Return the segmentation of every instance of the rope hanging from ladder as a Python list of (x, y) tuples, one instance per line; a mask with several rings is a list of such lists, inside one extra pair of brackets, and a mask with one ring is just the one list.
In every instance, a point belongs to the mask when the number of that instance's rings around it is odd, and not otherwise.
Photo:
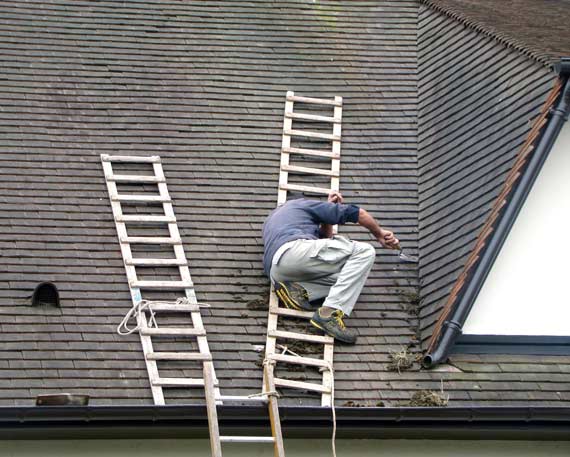
[(148, 321), (148, 326), (151, 327), (158, 328), (158, 326), (155, 318), (155, 314), (152, 309), (152, 306), (163, 305), (194, 305), (203, 308), (209, 308), (211, 304), (205, 303), (193, 303), (186, 297), (180, 297), (175, 301), (163, 301), (141, 300), (134, 304), (117, 327), (117, 333), (120, 335), (125, 336), (139, 331), (141, 327), (139, 323), (133, 328), (128, 327), (129, 321), (148, 310), (150, 314)]

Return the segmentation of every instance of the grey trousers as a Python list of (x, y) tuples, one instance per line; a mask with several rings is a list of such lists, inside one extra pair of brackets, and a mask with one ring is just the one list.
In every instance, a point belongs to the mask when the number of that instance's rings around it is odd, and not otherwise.
[(299, 283), (308, 291), (310, 301), (325, 297), (324, 306), (342, 310), (346, 315), (350, 315), (364, 285), (375, 259), (375, 248), (369, 244), (356, 241), (351, 241), (337, 235), (332, 239), (306, 240), (302, 239), (287, 243), (288, 248), (278, 259), (274, 258), (270, 274), (273, 282), (287, 281)]

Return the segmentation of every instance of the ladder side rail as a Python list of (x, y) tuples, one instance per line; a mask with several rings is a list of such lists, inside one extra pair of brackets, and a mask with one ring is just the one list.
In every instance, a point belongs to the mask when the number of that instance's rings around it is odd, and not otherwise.
[[(287, 190), (281, 187), (286, 185), (288, 180), (288, 173), (285, 169), (289, 164), (289, 154), (287, 151), (291, 144), (291, 137), (286, 132), (292, 129), (292, 118), (288, 116), (293, 110), (293, 101), (288, 99), (294, 96), (294, 91), (288, 91), (285, 106), (285, 114), (283, 128), (282, 144), (280, 162), (279, 184), (278, 191), (277, 206), (281, 205), (285, 203), (287, 199)], [(266, 360), (270, 360), (271, 356), (275, 353), (276, 345), (276, 338), (271, 336), (272, 332), (277, 330), (278, 320), (278, 314), (275, 312), (278, 307), (278, 300), (273, 285), (270, 288), (269, 307), (265, 355)], [(276, 429), (275, 420), (279, 420), (278, 406), (276, 398), (270, 396), (269, 407), (270, 419), (272, 431), (275, 441), (275, 453), (276, 457), (284, 457), (284, 450), (281, 455), (277, 454), (277, 437), (276, 435), (279, 431), (279, 437), (282, 444), (280, 423)], [(266, 369), (263, 370), (263, 392), (269, 392), (268, 386), (274, 386), (273, 375), (273, 366), (270, 370)]]
[(270, 362), (268, 363), (264, 363), (264, 390), (269, 393), (268, 400), (269, 412), (272, 436), (274, 440), (274, 457), (285, 457), (284, 445), (283, 441), (280, 418), (277, 396), (273, 393), (277, 391), (274, 380), (274, 363)]
[(212, 457), (222, 457), (222, 452), (216, 403), (216, 396), (214, 382), (214, 369), (212, 361), (206, 361), (203, 365), (204, 388), (207, 410), (210, 440), (211, 449), (212, 453)]
[[(277, 330), (278, 316), (276, 311), (278, 308), (278, 299), (273, 287), (272, 285), (269, 300), (268, 330), (266, 339), (265, 358), (266, 360), (270, 360), (276, 349), (276, 337), (270, 336), (273, 332)], [(264, 379), (264, 386), (268, 385), (269, 381), (266, 379)], [(264, 370), (264, 377), (268, 374), (267, 370)], [(274, 372), (271, 370), (271, 374)]]
[[(292, 119), (286, 116), (293, 112), (293, 100), (287, 100), (285, 104), (285, 115), (283, 127), (283, 132), (280, 164), (279, 185), (277, 206), (279, 206), (285, 203), (287, 198), (287, 193), (286, 189), (282, 189), (280, 185), (286, 185), (288, 181), (288, 173), (285, 169), (289, 164), (289, 153), (286, 152), (291, 145), (291, 136), (287, 132), (291, 130), (292, 124)], [(294, 97), (294, 92), (292, 91), (287, 92), (287, 97)]]
[[(331, 190), (336, 191), (340, 191), (340, 170), (341, 140), (333, 140), (332, 145), (333, 157), (331, 161), (331, 170), (334, 174), (331, 178)], [(323, 393), (321, 399), (321, 406), (328, 407), (334, 407), (333, 402), (334, 400), (332, 392), (333, 386), (333, 374), (330, 369), (325, 368), (322, 372), (322, 376), (323, 386), (328, 390)], [(334, 112), (333, 116), (338, 122), (333, 123), (333, 135), (340, 138), (341, 136), (342, 104), (342, 97), (335, 96), (335, 101), (339, 103), (334, 108)], [(328, 367), (332, 367), (334, 358), (334, 343), (326, 343), (324, 346), (323, 360), (328, 364)], [(338, 232), (338, 224), (333, 227), (333, 232), (336, 236)]]
[[(293, 103), (294, 91), (288, 91), (285, 106), (280, 163), (279, 182), (277, 204), (279, 206), (285, 203), (287, 199), (287, 189), (282, 187), (287, 185), (288, 179), (288, 173), (285, 168), (289, 165), (289, 152), (287, 152), (291, 144), (291, 137), (287, 132), (291, 130), (292, 124), (292, 118), (288, 115), (293, 112)], [(278, 300), (273, 285), (271, 285), (270, 290), (269, 311), (267, 327), (266, 349), (265, 353), (267, 361), (275, 353), (276, 345), (276, 338), (269, 335), (274, 331), (277, 330), (278, 316), (277, 312), (271, 312), (278, 308)], [(264, 388), (273, 381), (266, 378), (268, 374), (273, 374), (273, 370), (264, 370), (263, 374), (264, 378), (263, 384)]]
[[(340, 186), (340, 166), (341, 144), (341, 140), (332, 140), (332, 147), (333, 157), (331, 161), (331, 170), (333, 174), (331, 178), (331, 190), (339, 192)], [(334, 107), (334, 118), (339, 121), (333, 124), (333, 134), (340, 138), (341, 134), (342, 106), (342, 97), (335, 96), (335, 101), (341, 105)], [(338, 234), (338, 227), (336, 224), (333, 228), (333, 233)]]
[[(164, 393), (162, 385), (158, 384), (160, 377), (156, 360), (148, 359), (147, 355), (154, 352), (151, 336), (143, 334), (145, 329), (148, 329), (145, 313), (137, 313), (137, 324), (142, 331), (139, 333), (144, 356), (154, 401), (155, 405), (165, 405)], [(136, 293), (140, 295), (140, 291), (137, 289), (132, 289), (132, 294), (136, 299)]]

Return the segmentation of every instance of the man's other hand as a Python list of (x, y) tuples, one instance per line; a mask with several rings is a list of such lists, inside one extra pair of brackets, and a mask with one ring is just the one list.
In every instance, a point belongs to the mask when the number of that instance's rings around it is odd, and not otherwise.
[(399, 241), (394, 235), (392, 231), (382, 229), (380, 235), (377, 239), (380, 244), (385, 248), (392, 249), (397, 249), (399, 245)]
[(328, 202), (333, 203), (343, 203), (343, 198), (340, 192), (336, 191), (331, 191), (328, 196)]

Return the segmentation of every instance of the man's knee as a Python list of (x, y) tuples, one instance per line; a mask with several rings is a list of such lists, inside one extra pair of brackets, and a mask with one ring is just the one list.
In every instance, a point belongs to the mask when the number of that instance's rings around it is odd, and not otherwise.
[(361, 256), (366, 259), (371, 263), (373, 263), (375, 259), (376, 254), (376, 250), (375, 249), (371, 244), (362, 242), (355, 242), (356, 246), (355, 252), (356, 252)]

